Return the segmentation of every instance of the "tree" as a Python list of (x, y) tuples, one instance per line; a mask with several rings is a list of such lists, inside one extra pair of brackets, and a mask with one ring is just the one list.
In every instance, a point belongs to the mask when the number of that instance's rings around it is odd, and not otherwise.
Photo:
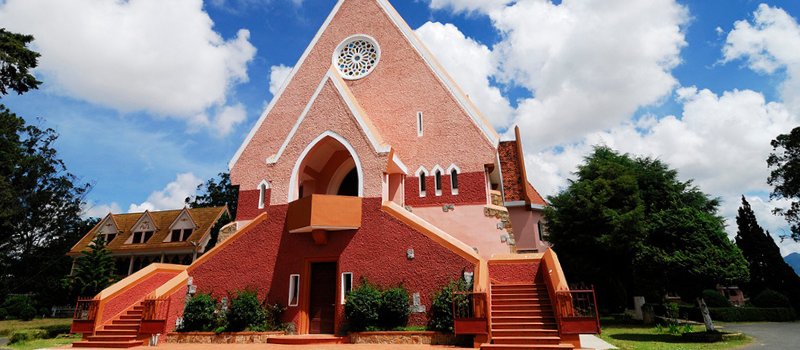
[(206, 251), (214, 247), (217, 242), (220, 229), (233, 220), (236, 216), (238, 197), (238, 186), (233, 186), (230, 181), (230, 173), (223, 172), (218, 174), (219, 179), (212, 178), (202, 184), (198, 185), (197, 190), (200, 194), (196, 196), (186, 198), (185, 202), (189, 207), (194, 208), (228, 206), (229, 215), (223, 215), (215, 224), (211, 231), (211, 237), (205, 249)]
[(76, 259), (74, 272), (71, 276), (67, 277), (66, 282), (77, 296), (92, 297), (115, 282), (118, 278), (115, 274), (115, 263), (110, 251), (106, 248), (104, 236), (98, 235), (90, 245), (89, 250), (82, 252), (82, 255)]
[(796, 309), (800, 310), (800, 278), (781, 256), (779, 248), (769, 233), (759, 225), (750, 205), (743, 195), (742, 205), (738, 210), (738, 214), (736, 219), (738, 228), (736, 239), (736, 245), (740, 248), (748, 263), (750, 278), (748, 282), (743, 284), (743, 288), (751, 297), (757, 295), (766, 290), (774, 290), (790, 297), (791, 302)]
[(628, 303), (629, 296), (643, 295), (650, 300), (661, 300), (667, 291), (674, 291), (689, 300), (701, 297), (702, 290), (715, 288), (717, 283), (736, 283), (747, 279), (746, 263), (739, 249), (727, 238), (722, 218), (717, 215), (719, 201), (703, 193), (689, 181), (685, 182), (678, 180), (678, 173), (657, 160), (620, 154), (606, 147), (597, 147), (578, 168), (576, 180), (570, 180), (568, 187), (557, 195), (549, 198), (551, 205), (545, 211), (550, 241), (560, 254), (562, 264), (572, 280), (596, 285), (603, 308), (612, 311), (622, 310)]
[(27, 48), (27, 45), (33, 41), (33, 36), (14, 33), (6, 31), (4, 28), (0, 28), (0, 95), (5, 95), (11, 90), (15, 91), (19, 94), (23, 94), (31, 89), (37, 89), (41, 83), (29, 72), (37, 66), (40, 54)]
[(791, 233), (791, 238), (796, 241), (800, 241), (800, 127), (796, 127), (789, 134), (781, 134), (771, 141), (773, 151), (767, 159), (767, 165), (772, 170), (766, 182), (775, 188), (769, 196), (773, 199), (787, 199), (791, 201), (790, 207), (787, 209), (779, 208), (774, 210), (775, 213), (784, 216), (787, 221), (790, 225)]

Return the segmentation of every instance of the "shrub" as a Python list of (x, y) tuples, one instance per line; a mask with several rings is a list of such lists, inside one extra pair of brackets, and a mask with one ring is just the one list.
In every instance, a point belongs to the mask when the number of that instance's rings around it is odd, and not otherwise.
[[(454, 322), (452, 310), (453, 306), (454, 292), (465, 291), (470, 291), (472, 286), (463, 279), (452, 280), (434, 295), (430, 311), (428, 325), (428, 329), (441, 332), (452, 333), (453, 331)], [(455, 300), (458, 302), (467, 302), (465, 301)]]
[(778, 292), (769, 289), (765, 289), (765, 290), (758, 294), (753, 300), (753, 304), (758, 307), (765, 308), (787, 308), (792, 306), (788, 298), (784, 295)]
[(716, 290), (707, 289), (702, 291), (702, 298), (706, 303), (708, 307), (732, 307), (732, 305), (729, 300), (729, 299), (724, 296)]
[(48, 339), (55, 338), (60, 335), (67, 334), (71, 333), (71, 324), (57, 324), (55, 325), (44, 326), (40, 328), (46, 332), (46, 338)]
[(0, 321), (3, 320), (4, 320), (8, 317), (8, 313), (6, 309), (4, 308), (0, 308)]
[(22, 330), (19, 330), (12, 332), (9, 338), (9, 344), (13, 344), (33, 340), (39, 339), (43, 339), (47, 337), (47, 331), (40, 329), (26, 329)]
[(197, 294), (188, 299), (185, 306), (183, 317), (183, 326), (178, 330), (184, 332), (199, 331), (212, 331), (215, 325), (215, 319), (216, 303), (210, 294)]
[(348, 321), (350, 329), (354, 331), (362, 331), (367, 329), (376, 327), (378, 325), (381, 307), (381, 303), (382, 295), (379, 289), (364, 279), (358, 287), (352, 290), (347, 296), (345, 307), (345, 314)]
[(404, 287), (400, 286), (383, 291), (379, 311), (379, 320), (380, 324), (384, 329), (391, 330), (399, 327), (403, 327), (407, 325), (410, 313), (409, 304), (409, 295), (407, 291)]
[(265, 315), (265, 330), (268, 331), (286, 330), (285, 325), (281, 323), (282, 319), (282, 314), (287, 309), (279, 304), (268, 304), (264, 307)]
[(9, 297), (2, 305), (6, 310), (9, 316), (18, 319), (28, 321), (33, 319), (36, 315), (36, 309), (32, 299), (25, 295), (15, 295)]
[(231, 299), (231, 304), (227, 314), (228, 327), (227, 330), (233, 332), (243, 331), (253, 327), (258, 328), (263, 326), (266, 320), (267, 316), (258, 299), (257, 292), (250, 290), (243, 290), (236, 293)]
[(727, 308), (709, 308), (712, 319), (725, 322), (763, 322), (767, 321), (774, 322), (788, 322), (793, 321), (796, 317), (794, 310), (790, 308), (764, 308), (742, 307), (731, 307)]

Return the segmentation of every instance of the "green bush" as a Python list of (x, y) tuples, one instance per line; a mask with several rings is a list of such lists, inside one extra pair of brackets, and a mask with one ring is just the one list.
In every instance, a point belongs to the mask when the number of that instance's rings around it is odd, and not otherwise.
[(202, 331), (210, 331), (214, 329), (215, 325), (215, 319), (216, 303), (210, 294), (197, 294), (187, 299), (183, 316), (183, 323), (179, 331), (183, 332)]
[(789, 308), (764, 308), (742, 307), (731, 307), (727, 308), (709, 308), (710, 313), (713, 320), (728, 322), (787, 322), (795, 320), (796, 315), (793, 309)]
[(787, 308), (792, 306), (788, 298), (784, 295), (778, 292), (769, 289), (765, 289), (765, 290), (758, 294), (752, 301), (755, 306), (763, 308)]
[(46, 339), (56, 338), (57, 336), (65, 334), (70, 334), (71, 330), (71, 324), (66, 324), (60, 325), (56, 324), (58, 325), (54, 325), (44, 326), (40, 328), (46, 332)]
[(379, 319), (381, 308), (382, 294), (379, 289), (365, 280), (362, 280), (360, 285), (351, 291), (347, 296), (345, 306), (345, 314), (351, 331), (361, 331), (376, 327), (379, 323)]
[(250, 290), (243, 290), (236, 293), (231, 299), (231, 303), (227, 315), (228, 326), (227, 330), (233, 332), (243, 331), (252, 328), (262, 328), (268, 316), (258, 300), (257, 292)]
[(282, 314), (287, 309), (279, 304), (267, 304), (264, 308), (265, 313), (266, 317), (265, 324), (265, 331), (271, 331), (286, 330), (284, 324), (282, 324)]
[(0, 321), (3, 320), (4, 320), (8, 317), (8, 313), (6, 309), (4, 308), (0, 308)]
[(724, 296), (716, 290), (707, 289), (702, 291), (702, 298), (706, 303), (708, 307), (732, 307), (732, 305), (729, 300), (729, 299)]
[(40, 329), (28, 329), (24, 330), (19, 330), (12, 332), (9, 338), (9, 344), (13, 344), (23, 342), (39, 339), (43, 339), (47, 337), (47, 331)]
[[(430, 311), (428, 323), (428, 329), (441, 332), (452, 333), (454, 324), (452, 308), (453, 308), (454, 292), (465, 291), (471, 291), (472, 286), (463, 279), (451, 280), (451, 281), (434, 295)], [(456, 302), (467, 302), (466, 299), (460, 301), (457, 297)]]
[(36, 315), (36, 309), (33, 300), (29, 297), (25, 295), (15, 295), (10, 297), (3, 303), (2, 308), (6, 309), (8, 316), (17, 319), (28, 321), (33, 319)]
[(379, 323), (384, 329), (391, 330), (399, 327), (403, 327), (407, 325), (410, 313), (409, 302), (410, 299), (407, 291), (404, 287), (400, 286), (385, 290), (382, 294), (379, 312)]

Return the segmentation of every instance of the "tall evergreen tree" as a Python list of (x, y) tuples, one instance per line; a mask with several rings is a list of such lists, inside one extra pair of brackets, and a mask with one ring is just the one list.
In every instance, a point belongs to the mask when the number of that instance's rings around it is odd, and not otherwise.
[(72, 275), (66, 278), (66, 282), (72, 290), (74, 296), (92, 297), (116, 281), (118, 277), (115, 274), (115, 263), (110, 251), (106, 248), (104, 238), (99, 234), (92, 242), (89, 250), (82, 252), (82, 255), (75, 262), (75, 268)]
[(773, 192), (769, 196), (774, 199), (786, 199), (790, 200), (790, 204), (789, 208), (783, 208), (775, 209), (774, 213), (784, 216), (790, 226), (791, 232), (791, 238), (800, 243), (800, 127), (796, 127), (788, 133), (777, 136), (771, 143), (773, 151), (767, 159), (767, 165), (771, 170), (770, 175), (767, 180), (769, 184), (774, 187)]
[(781, 256), (779, 248), (770, 234), (759, 225), (750, 205), (742, 195), (742, 205), (738, 210), (737, 220), (738, 231), (735, 239), (738, 246), (747, 260), (750, 273), (750, 280), (743, 285), (743, 289), (752, 297), (767, 289), (775, 290), (789, 297), (795, 308), (800, 310), (800, 278)]

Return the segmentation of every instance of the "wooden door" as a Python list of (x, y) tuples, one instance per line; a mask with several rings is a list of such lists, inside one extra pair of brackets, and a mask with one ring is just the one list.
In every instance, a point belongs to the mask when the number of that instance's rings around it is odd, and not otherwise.
[(334, 334), (334, 327), (336, 295), (336, 278), (337, 264), (334, 262), (325, 262), (323, 263), (312, 263), (311, 268), (309, 299), (309, 333), (314, 334)]

